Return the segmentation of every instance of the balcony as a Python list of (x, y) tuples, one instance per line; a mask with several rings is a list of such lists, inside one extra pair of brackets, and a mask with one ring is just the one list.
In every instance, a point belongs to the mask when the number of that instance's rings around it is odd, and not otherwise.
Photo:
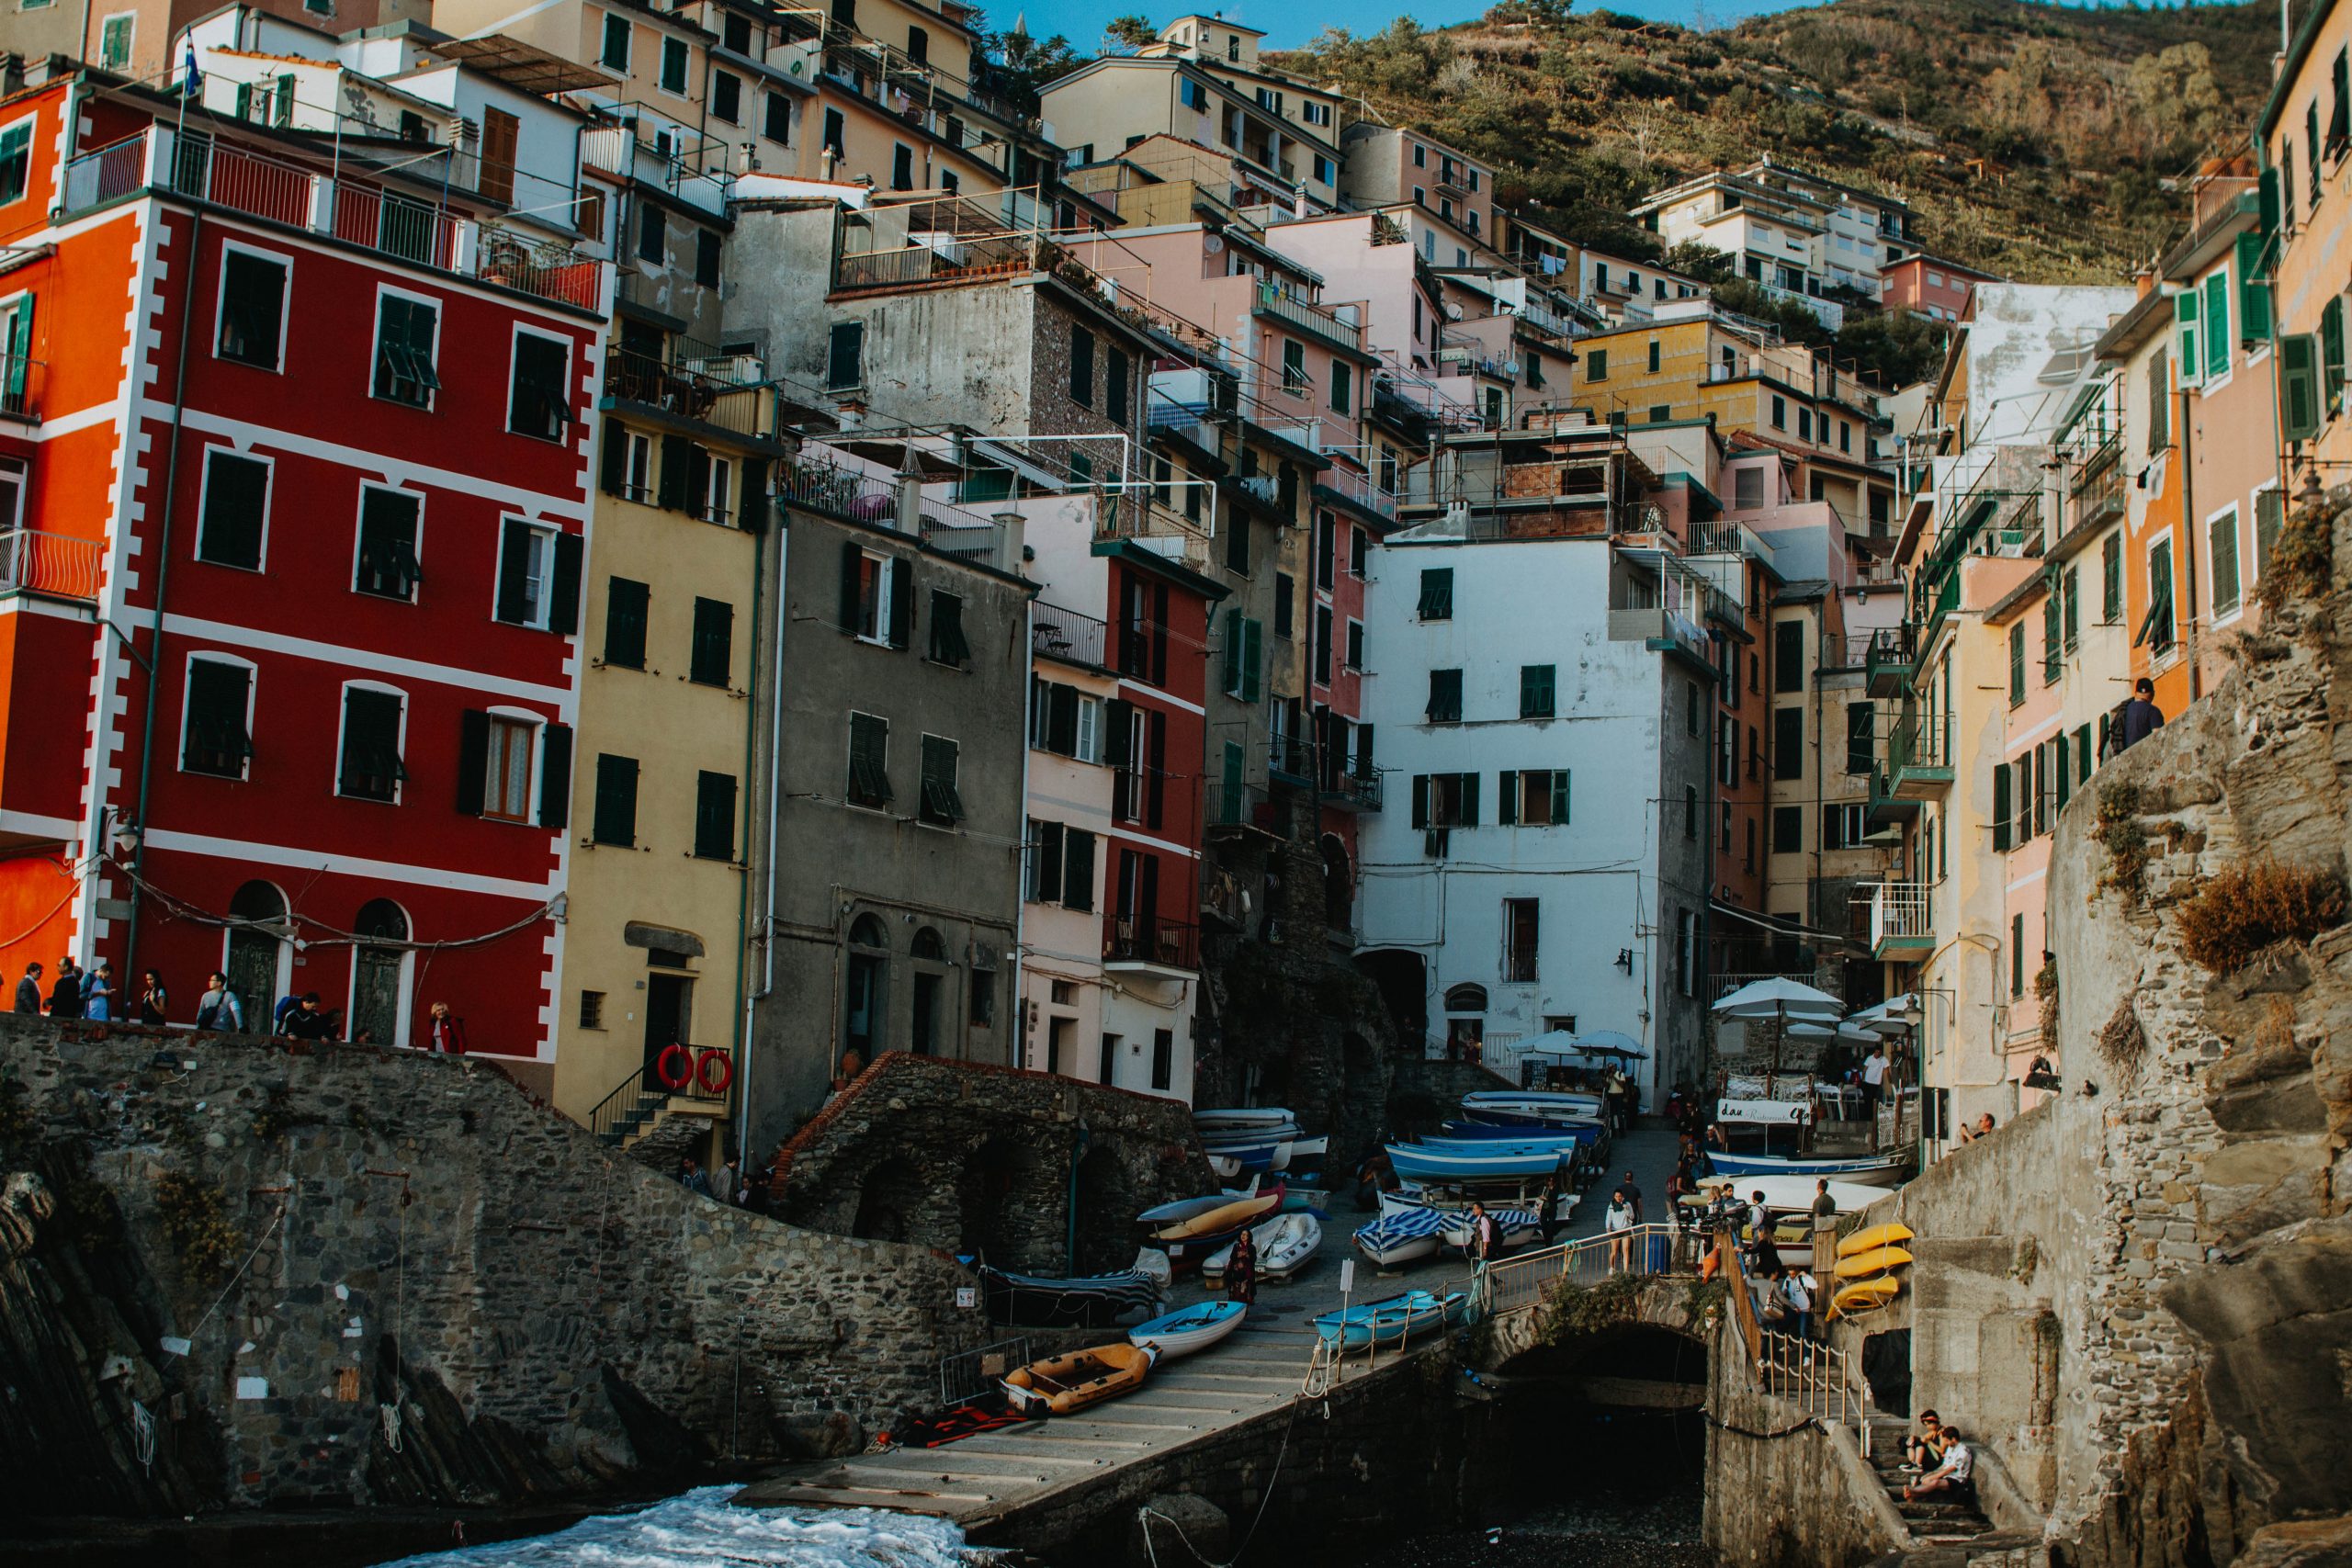
[(0, 354), (0, 419), (8, 419), (37, 425), (40, 421), (41, 390), (46, 370), (46, 363), (22, 355)]
[(1317, 477), (1314, 488), (1319, 497), (1368, 514), (1385, 524), (1392, 524), (1396, 520), (1397, 497), (1379, 486), (1370, 475), (1337, 464)]
[(1012, 277), (1066, 267), (1084, 273), (1060, 246), (1033, 231), (942, 240), (938, 243), (865, 251), (843, 251), (836, 259), (832, 287), (837, 293), (859, 290), (900, 290), (922, 285)]
[(310, 231), (416, 266), (493, 284), (579, 310), (605, 314), (607, 265), (566, 248), (535, 241), (401, 192), (315, 171), (193, 132), (183, 135), (160, 125), (71, 160), (64, 168), (62, 210), (70, 215), (148, 192), (175, 194), (295, 229)]
[(1935, 946), (1931, 922), (1930, 886), (1919, 882), (1883, 883), (1871, 890), (1868, 900), (1870, 941), (1873, 958), (1886, 958), (1928, 953)]
[(0, 530), (0, 598), (22, 594), (83, 603), (94, 603), (100, 589), (105, 545), (102, 540), (23, 528)]
[(1948, 716), (1908, 714), (1900, 719), (1887, 740), (1887, 769), (1894, 795), (1900, 799), (1922, 800), (1939, 797), (1950, 789), (1953, 776), (1950, 740), (1951, 721)]
[(1274, 833), (1275, 811), (1270, 794), (1263, 786), (1245, 783), (1230, 784), (1219, 781), (1209, 785), (1205, 814), (1205, 827), (1212, 836), (1241, 830), (1252, 830)]
[[(608, 403), (625, 403), (746, 439), (769, 440), (775, 438), (775, 397), (761, 385), (757, 361), (681, 361), (616, 348), (607, 353), (604, 393)], [(714, 367), (737, 374), (712, 374)]]
[(1154, 915), (1114, 916), (1108, 923), (1103, 944), (1103, 957), (1106, 971), (1175, 979), (1191, 979), (1199, 972), (1197, 924), (1171, 920)]
[(1872, 697), (1898, 697), (1912, 681), (1916, 659), (1913, 627), (1907, 624), (1901, 626), (1881, 628), (1871, 632), (1864, 660), (1867, 690)]
[(1301, 786), (1313, 786), (1317, 776), (1313, 746), (1304, 738), (1277, 733), (1269, 737), (1269, 768), (1274, 778)]
[(1148, 488), (1139, 487), (1123, 491), (1101, 491), (1096, 498), (1092, 541), (1097, 547), (1125, 541), (1199, 572), (1213, 568), (1210, 536), (1204, 524), (1193, 522), (1170, 508), (1159, 504)]
[(1343, 810), (1358, 812), (1378, 812), (1383, 807), (1383, 778), (1378, 773), (1345, 773), (1324, 780), (1321, 795), (1325, 803)]
[(1039, 601), (1032, 605), (1033, 652), (1042, 657), (1096, 669), (1104, 668), (1107, 626), (1102, 620)]
[(2122, 467), (2120, 461), (2120, 431), (2100, 443), (2087, 456), (2068, 486), (2066, 533), (2096, 528), (2125, 513), (2127, 497)]
[(1287, 296), (1270, 284), (1260, 286), (1254, 308), (1257, 314), (1299, 330), (1327, 344), (1351, 353), (1363, 353), (1363, 329), (1360, 323), (1345, 320), (1330, 311)]

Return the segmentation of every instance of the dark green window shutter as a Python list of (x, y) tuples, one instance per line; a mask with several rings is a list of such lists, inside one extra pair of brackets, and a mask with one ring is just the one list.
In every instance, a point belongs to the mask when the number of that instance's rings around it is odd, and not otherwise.
[(2064, 633), (2064, 646), (2070, 649), (2077, 646), (2079, 637), (2079, 602), (2080, 591), (2079, 568), (2069, 565), (2062, 577)]
[(540, 790), (537, 815), (539, 826), (558, 830), (567, 827), (574, 734), (569, 727), (550, 722), (543, 727)]
[(2085, 723), (2077, 728), (2075, 751), (2077, 767), (2076, 781), (2078, 784), (2087, 782), (2093, 771), (2094, 758), (2092, 744), (2091, 725)]
[(922, 736), (920, 759), (921, 770), (918, 814), (922, 820), (938, 825), (951, 825), (961, 820), (966, 813), (957, 789), (958, 749), (955, 740), (936, 736)]
[(198, 556), (206, 561), (247, 570), (259, 570), (270, 471), (268, 464), (216, 447), (207, 454), (203, 506), (198, 533)]
[(414, 552), (422, 499), (409, 492), (364, 487), (356, 591), (405, 601), (410, 597), (422, 573)]
[(769, 492), (770, 460), (763, 457), (747, 457), (741, 460), (741, 479), (737, 515), (739, 528), (748, 532), (760, 532), (764, 528), (771, 506)]
[(1498, 775), (1497, 825), (1509, 826), (1516, 825), (1519, 783), (1519, 773), (1512, 771), (1501, 771)]
[(604, 423), (600, 454), (600, 486), (605, 493), (618, 496), (624, 495), (627, 488), (628, 437), (625, 429), (615, 420), (607, 418)]
[(1551, 665), (1521, 666), (1520, 716), (1523, 718), (1548, 718), (1555, 716), (1555, 667)]
[(2122, 581), (2122, 534), (2119, 531), (2109, 535), (2102, 544), (2102, 623), (2116, 624), (2123, 615)]
[(634, 758), (605, 753), (597, 757), (596, 784), (592, 832), (596, 843), (619, 847), (634, 847), (639, 762)]
[(607, 609), (603, 658), (607, 666), (637, 670), (644, 669), (650, 588), (643, 582), (615, 577), (608, 580)]
[(1782, 782), (1802, 779), (1804, 760), (1803, 708), (1791, 706), (1775, 709), (1772, 758), (1775, 779)]
[(1369, 780), (1377, 777), (1374, 762), (1374, 725), (1368, 723), (1357, 725), (1354, 772), (1357, 778)]
[(2012, 774), (2008, 764), (1996, 764), (1994, 771), (1994, 798), (1992, 817), (1994, 848), (1996, 852), (2004, 852), (2010, 849)]
[(1243, 623), (1245, 651), (1243, 670), (1243, 684), (1239, 698), (1246, 703), (1254, 704), (1260, 700), (1262, 689), (1263, 654), (1262, 643), (1263, 623), (1254, 619), (1245, 619)]
[(242, 776), (246, 761), (254, 754), (245, 721), (253, 673), (247, 667), (198, 659), (189, 665), (183, 766), (187, 771), (234, 778)]
[(2316, 340), (2313, 334), (2302, 333), (2281, 336), (2278, 345), (2279, 406), (2283, 438), (2290, 442), (2307, 440), (2317, 434), (2322, 422)]
[(2026, 677), (2025, 629), (2020, 621), (2009, 628), (2009, 701), (2012, 705), (2023, 703), (2027, 691)]
[(508, 518), (503, 525), (496, 618), (510, 624), (524, 624), (529, 615), (526, 588), (531, 529), (520, 519)]
[(399, 752), (399, 735), (402, 704), (398, 694), (364, 688), (347, 687), (345, 692), (342, 748), (338, 775), (338, 792), (346, 796), (389, 802), (395, 798), (398, 784), (407, 777)]
[(2073, 782), (2068, 755), (2070, 740), (2067, 731), (2061, 730), (2054, 739), (2054, 781), (2057, 807), (2062, 811), (2071, 799)]
[(1439, 620), (1451, 618), (1453, 612), (1453, 569), (1424, 569), (1420, 575), (1420, 589), (1418, 611), (1419, 618), (1425, 620)]
[(1429, 824), (1430, 780), (1429, 775), (1415, 775), (1411, 784), (1410, 827), (1417, 829), (1425, 829)]
[(2046, 585), (2042, 607), (2042, 679), (2045, 686), (2057, 684), (2064, 661), (2061, 638), (2061, 605), (2053, 585)]
[(1029, 821), (1033, 896), (1037, 901), (1055, 902), (1058, 900), (1064, 886), (1064, 829), (1062, 824), (1033, 818)]
[(1479, 797), (1479, 774), (1474, 773), (1459, 775), (1459, 789), (1461, 805), (1459, 827), (1474, 827), (1478, 825)]
[(1774, 629), (1774, 691), (1781, 693), (1792, 693), (1804, 690), (1804, 622), (1791, 619), (1777, 623)]
[(659, 468), (656, 479), (656, 503), (662, 510), (684, 511), (688, 503), (688, 477), (693, 444), (684, 436), (664, 434), (659, 442)]
[(710, 452), (699, 444), (689, 442), (687, 446), (685, 499), (684, 510), (690, 515), (708, 520), (706, 515), (709, 503), (711, 464), (712, 460)]
[(1849, 702), (1847, 705), (1847, 757), (1846, 771), (1849, 773), (1868, 773), (1872, 771), (1875, 760), (1875, 707), (1869, 702)]
[(697, 781), (694, 853), (696, 857), (722, 861), (734, 860), (735, 810), (738, 784), (734, 776), (719, 773), (699, 772)]
[(838, 611), (839, 625), (843, 631), (855, 636), (861, 626), (863, 550), (854, 540), (845, 540), (842, 547)]
[(584, 557), (584, 539), (579, 535), (560, 532), (553, 537), (553, 557), (548, 610), (548, 629), (556, 634), (569, 636), (577, 632)]
[(888, 621), (887, 641), (894, 649), (903, 649), (909, 647), (912, 617), (913, 575), (910, 562), (902, 558), (895, 563), (889, 575), (890, 586), (887, 610)]
[(1227, 609), (1226, 633), (1222, 655), (1223, 673), (1222, 689), (1228, 694), (1238, 696), (1241, 689), (1245, 650), (1244, 617), (1240, 609), (1236, 607)]
[(2240, 339), (2248, 344), (2267, 343), (2270, 333), (2270, 289), (2267, 283), (2256, 280), (2267, 275), (2267, 265), (2264, 259), (2267, 243), (2263, 233), (2250, 232), (2238, 235), (2235, 242), (2234, 271), (2239, 284)]
[(1571, 773), (1566, 769), (1558, 769), (1550, 773), (1551, 802), (1550, 806), (1552, 825), (1567, 825), (1571, 815)]
[(930, 595), (929, 657), (933, 661), (957, 668), (967, 667), (971, 657), (962, 621), (964, 600), (960, 595), (934, 589)]
[(1091, 911), (1097, 837), (1090, 831), (1069, 828), (1064, 836), (1062, 905), (1067, 909), (1081, 912)]
[(480, 816), (484, 808), (490, 725), (489, 714), (479, 710), (465, 710), (462, 714), (457, 772), (457, 809), (464, 815)]
[(691, 638), (689, 680), (694, 682), (723, 688), (730, 684), (733, 605), (726, 602), (699, 597), (695, 600)]

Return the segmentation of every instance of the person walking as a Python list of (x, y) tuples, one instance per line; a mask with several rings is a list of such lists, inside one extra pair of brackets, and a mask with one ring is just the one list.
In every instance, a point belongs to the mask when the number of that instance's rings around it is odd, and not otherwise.
[(1777, 1286), (1780, 1302), (1792, 1325), (1797, 1337), (1809, 1340), (1812, 1337), (1813, 1306), (1815, 1285), (1811, 1274), (1794, 1267), (1784, 1267), (1781, 1272)]
[(2141, 676), (2134, 683), (2132, 694), (2120, 707), (2109, 731), (2115, 754), (2119, 754), (2153, 734), (2165, 723), (2165, 716), (2155, 704), (2152, 679)]
[(166, 988), (158, 972), (151, 968), (143, 972), (142, 984), (139, 1005), (138, 1021), (144, 1025), (162, 1026), (168, 1023), (168, 998)]
[(1474, 1201), (1471, 1209), (1471, 1258), (1475, 1264), (1481, 1267), (1493, 1260), (1500, 1253), (1500, 1228), (1496, 1217), (1486, 1209), (1482, 1202)]
[(335, 1032), (333, 1019), (322, 1010), (320, 994), (311, 990), (301, 995), (293, 1007), (283, 1011), (277, 1022), (277, 1033), (281, 1037), (302, 1042), (316, 1042), (331, 1038)]
[(200, 999), (196, 1017), (197, 1030), (239, 1032), (244, 1028), (241, 1000), (229, 988), (226, 976), (219, 971), (209, 975), (207, 988)]
[(1245, 1226), (1235, 1238), (1223, 1277), (1227, 1301), (1240, 1303), (1245, 1308), (1245, 1317), (1254, 1306), (1258, 1269), (1257, 1248), (1253, 1230)]
[(1829, 1185), (1828, 1179), (1825, 1178), (1816, 1180), (1816, 1195), (1812, 1205), (1812, 1213), (1817, 1220), (1823, 1218), (1835, 1218), (1838, 1213), (1838, 1204), (1828, 1190)]
[(1631, 1267), (1632, 1231), (1634, 1223), (1633, 1207), (1623, 1188), (1613, 1191), (1604, 1216), (1604, 1233), (1609, 1238), (1609, 1269), (1612, 1273)]
[(1538, 1196), (1537, 1206), (1537, 1223), (1543, 1244), (1547, 1247), (1551, 1245), (1558, 1224), (1556, 1213), (1559, 1193), (1559, 1179), (1556, 1170), (1545, 1178)]
[(1639, 1224), (1645, 1222), (1645, 1209), (1644, 1195), (1633, 1170), (1627, 1169), (1617, 1190), (1627, 1199), (1632, 1209), (1634, 1223)]
[(1866, 1113), (1874, 1122), (1890, 1064), (1884, 1042), (1881, 1040), (1874, 1046), (1871, 1055), (1864, 1061), (1861, 1070), (1861, 1091)]
[(43, 993), (40, 982), (45, 970), (38, 961), (28, 964), (16, 989), (14, 1010), (17, 1013), (39, 1016), (42, 1011)]
[(463, 1055), (468, 1051), (463, 1021), (455, 1016), (447, 1001), (435, 1001), (430, 1007), (425, 1028), (425, 1050), (435, 1054)]
[(710, 1192), (708, 1182), (697, 1161), (690, 1155), (682, 1158), (678, 1180), (690, 1192), (707, 1197)]

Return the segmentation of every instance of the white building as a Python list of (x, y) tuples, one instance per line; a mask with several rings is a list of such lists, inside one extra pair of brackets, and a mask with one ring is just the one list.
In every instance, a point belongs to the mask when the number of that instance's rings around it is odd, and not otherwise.
[(1741, 276), (1806, 305), (1833, 331), (1842, 323), (1843, 307), (1824, 296), (1843, 290), (1873, 301), (1881, 296), (1880, 271), (1907, 252), (1908, 209), (1905, 202), (1838, 184), (1776, 163), (1768, 157), (1738, 171), (1715, 171), (1658, 192), (1632, 209), (1668, 245), (1700, 243), (1734, 259)]

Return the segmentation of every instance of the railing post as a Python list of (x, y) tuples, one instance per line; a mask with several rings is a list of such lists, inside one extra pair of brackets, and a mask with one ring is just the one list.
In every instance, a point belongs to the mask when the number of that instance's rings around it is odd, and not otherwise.
[(159, 123), (151, 128), (144, 150), (144, 164), (141, 184), (149, 188), (169, 188), (175, 138), (172, 130)]
[(311, 231), (323, 236), (334, 233), (338, 181), (331, 175), (312, 176), (311, 210), (309, 221)]

